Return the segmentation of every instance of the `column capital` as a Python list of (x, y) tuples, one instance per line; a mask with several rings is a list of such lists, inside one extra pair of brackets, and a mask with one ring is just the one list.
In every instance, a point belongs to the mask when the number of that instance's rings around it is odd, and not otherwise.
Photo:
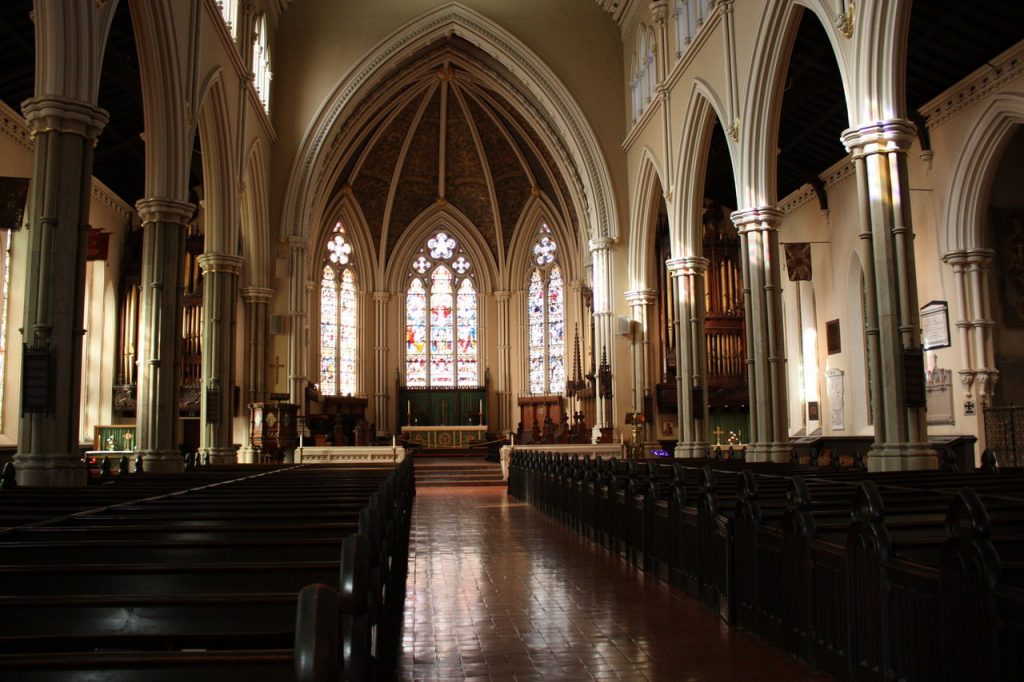
[(775, 230), (781, 222), (784, 215), (782, 211), (772, 206), (763, 206), (734, 211), (730, 216), (733, 223), (741, 234), (745, 232), (766, 231)]
[(657, 291), (652, 289), (637, 289), (624, 292), (625, 300), (632, 306), (646, 306), (651, 305), (657, 300)]
[(160, 222), (177, 224), (184, 227), (194, 214), (195, 206), (189, 202), (165, 198), (151, 197), (141, 199), (136, 202), (135, 206), (143, 226), (147, 224)]
[(669, 11), (667, 0), (652, 0), (649, 6), (654, 22), (662, 26), (666, 21), (668, 17)]
[(299, 235), (288, 235), (286, 239), (288, 245), (291, 250), (307, 249), (309, 241), (307, 237)]
[(604, 236), (591, 239), (588, 244), (589, 250), (591, 253), (610, 250), (615, 243), (615, 239), (605, 236)]
[(373, 291), (373, 298), (374, 302), (379, 304), (385, 303), (389, 300), (392, 294), (387, 291)]
[(965, 253), (967, 263), (973, 265), (988, 265), (995, 255), (995, 251), (991, 249), (978, 248), (967, 250)]
[(261, 287), (249, 286), (239, 288), (240, 294), (243, 301), (250, 303), (255, 303), (264, 304), (269, 303), (272, 298), (274, 293), (274, 289)]
[(495, 290), (494, 293), (495, 300), (500, 303), (505, 303), (509, 301), (512, 293), (508, 290)]
[(916, 127), (912, 122), (902, 119), (890, 119), (867, 123), (845, 130), (840, 138), (846, 149), (853, 154), (854, 158), (868, 154), (907, 151), (912, 145), (917, 133)]
[(109, 113), (97, 106), (80, 101), (51, 95), (31, 98), (22, 102), (21, 108), (29, 127), (32, 140), (40, 133), (52, 132), (71, 133), (79, 135), (90, 141), (95, 141), (109, 120)]
[(954, 267), (961, 266), (966, 263), (967, 257), (967, 251), (963, 250), (956, 250), (948, 253), (942, 256), (942, 261)]
[(205, 253), (198, 256), (197, 261), (202, 270), (204, 275), (214, 272), (224, 272), (237, 275), (240, 273), (242, 264), (244, 260), (241, 256), (227, 254), (213, 253)]

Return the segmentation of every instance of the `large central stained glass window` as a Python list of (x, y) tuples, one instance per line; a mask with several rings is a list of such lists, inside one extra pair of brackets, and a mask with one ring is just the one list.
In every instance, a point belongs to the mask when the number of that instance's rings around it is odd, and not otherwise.
[(532, 265), (529, 278), (527, 297), (528, 343), (529, 357), (529, 388), (531, 394), (552, 394), (561, 393), (565, 387), (564, 320), (564, 280), (557, 259), (558, 248), (549, 226), (542, 223), (531, 251)]
[(413, 258), (406, 295), (406, 385), (414, 387), (447, 387), (480, 386), (478, 343), (478, 304), (473, 265), (455, 239), (442, 230), (433, 234)]
[(323, 395), (353, 395), (358, 391), (357, 370), (357, 328), (358, 330), (356, 275), (351, 262), (352, 248), (345, 238), (343, 226), (337, 222), (325, 247), (320, 286), (320, 390)]

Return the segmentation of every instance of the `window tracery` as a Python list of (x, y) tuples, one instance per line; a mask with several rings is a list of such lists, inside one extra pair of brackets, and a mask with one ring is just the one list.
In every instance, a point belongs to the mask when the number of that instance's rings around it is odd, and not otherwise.
[(358, 338), (358, 307), (356, 283), (356, 274), (351, 262), (352, 247), (344, 236), (344, 229), (339, 222), (334, 228), (325, 246), (320, 286), (320, 390), (323, 395), (353, 395), (358, 391), (357, 368)]
[(548, 225), (542, 223), (531, 250), (532, 260), (527, 297), (528, 348), (529, 358), (529, 391), (533, 394), (553, 394), (563, 392), (565, 384), (565, 355), (564, 348), (565, 322), (563, 274), (557, 260), (558, 246)]
[(451, 387), (478, 386), (480, 382), (478, 342), (478, 301), (473, 264), (454, 238), (444, 230), (439, 230), (428, 239), (412, 261), (406, 296), (406, 385), (414, 387)]

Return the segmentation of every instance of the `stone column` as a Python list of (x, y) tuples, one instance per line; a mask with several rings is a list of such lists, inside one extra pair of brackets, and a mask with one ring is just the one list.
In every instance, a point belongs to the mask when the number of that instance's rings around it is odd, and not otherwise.
[(40, 371), (32, 378), (27, 361), (23, 366), (22, 413), (18, 430), (18, 453), (14, 459), (20, 486), (76, 486), (85, 484), (85, 472), (78, 454), (78, 433), (81, 390), (85, 265), (94, 145), (108, 118), (106, 111), (85, 102), (54, 96), (43, 96), (26, 100), (21, 106), (35, 143), (33, 169), (28, 206), (29, 244), (23, 293), (25, 305), (22, 331), (26, 354), (38, 355)]
[[(240, 296), (245, 305), (245, 335), (244, 363), (246, 374), (246, 389), (245, 402), (241, 407), (242, 415), (248, 415), (247, 403), (262, 402), (267, 398), (266, 378), (268, 333), (269, 307), (274, 291), (269, 288), (248, 286), (240, 288)], [(251, 442), (251, 433), (247, 433), (246, 440), (241, 449), (239, 459), (243, 463), (251, 463), (257, 460)]]
[(781, 263), (777, 228), (783, 214), (773, 207), (758, 207), (734, 212), (731, 217), (740, 235), (745, 315), (746, 344), (751, 436), (747, 456), (748, 461), (789, 461), (788, 415), (781, 290)]
[(509, 307), (511, 295), (510, 291), (504, 290), (494, 291), (497, 308), (497, 362), (496, 385), (495, 389), (497, 406), (497, 417), (494, 423), (489, 425), (491, 431), (499, 434), (506, 430), (513, 430), (515, 426), (512, 417), (512, 404), (509, 386), (511, 371), (510, 355), (511, 349)]
[(308, 243), (305, 238), (291, 235), (288, 239), (289, 251), (289, 306), (288, 313), (290, 320), (288, 347), (288, 383), (291, 402), (299, 406), (299, 414), (303, 414), (305, 391), (307, 379), (306, 372), (308, 341), (308, 306), (306, 254)]
[[(632, 335), (633, 378), (633, 411), (644, 413), (645, 398), (651, 394), (649, 324), (649, 312), (657, 297), (657, 291), (649, 289), (625, 291), (625, 297), (631, 308), (631, 317), (639, 332)], [(645, 441), (651, 441), (651, 424), (645, 423), (643, 431)]]
[[(389, 389), (387, 371), (388, 343), (388, 303), (391, 293), (384, 291), (375, 291), (373, 297), (375, 314), (374, 377), (374, 401), (377, 436), (382, 437), (388, 434), (391, 417), (391, 413), (389, 409)], [(394, 432), (398, 431), (397, 423)]]
[(957, 345), (960, 349), (960, 360), (961, 368), (959, 372), (961, 383), (965, 389), (967, 399), (971, 399), (975, 373), (970, 341), (971, 315), (968, 302), (966, 268), (966, 251), (956, 251), (945, 255), (943, 259), (953, 269), (957, 309), (959, 316), (955, 323), (957, 330)]
[(875, 436), (869, 459), (869, 469), (878, 471), (934, 468), (937, 464), (935, 451), (928, 445), (924, 406), (908, 406), (904, 368), (907, 353), (921, 353), (920, 326), (906, 156), (916, 134), (913, 124), (905, 120), (894, 119), (870, 123), (844, 131), (842, 141), (852, 155), (857, 175), (861, 222), (861, 259), (864, 270), (867, 305), (867, 333), (874, 387), (872, 392)]
[(238, 292), (238, 281), (243, 259), (239, 256), (215, 253), (204, 253), (197, 260), (203, 272), (203, 319), (202, 352), (203, 381), (201, 400), (201, 426), (200, 453), (216, 464), (235, 463), (238, 455), (232, 445), (233, 387), (233, 361), (235, 334), (235, 309)]
[[(612, 382), (614, 387), (614, 346), (612, 302), (613, 273), (611, 251), (615, 241), (609, 237), (601, 237), (590, 240), (589, 247), (592, 259), (592, 269), (594, 330), (593, 349), (595, 360), (599, 366), (603, 353), (607, 356), (608, 363), (611, 368)], [(601, 428), (610, 428), (614, 426), (614, 397), (610, 399), (600, 397), (599, 385), (596, 400), (596, 417), (592, 433), (595, 442), (601, 437)]]
[(971, 328), (972, 346), (976, 360), (975, 375), (980, 408), (989, 407), (999, 373), (995, 367), (992, 330), (995, 325), (990, 313), (989, 280), (988, 271), (994, 252), (987, 249), (971, 249), (966, 254), (972, 315)]
[(676, 332), (678, 441), (674, 453), (676, 457), (692, 458), (704, 456), (707, 443), (708, 402), (706, 394), (706, 346), (704, 330), (705, 314), (704, 274), (709, 261), (702, 257), (673, 258), (665, 262), (675, 291), (677, 328)]
[(142, 222), (143, 246), (140, 293), (139, 364), (137, 392), (137, 424), (136, 453), (142, 455), (144, 471), (167, 472), (183, 471), (184, 462), (178, 449), (179, 394), (181, 381), (182, 271), (186, 226), (196, 208), (190, 203), (169, 199), (147, 198), (135, 204)]

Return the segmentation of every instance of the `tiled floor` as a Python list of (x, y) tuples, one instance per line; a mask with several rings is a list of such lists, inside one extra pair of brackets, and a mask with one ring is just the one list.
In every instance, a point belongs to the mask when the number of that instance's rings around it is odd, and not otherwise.
[(408, 590), (399, 675), (402, 680), (466, 679), (471, 680), (578, 680), (601, 679), (662, 680), (675, 682), (796, 680), (822, 682), (832, 679), (788, 658), (780, 649), (743, 631), (726, 627), (717, 617), (691, 599), (634, 569), (497, 488), (435, 488), (419, 490), (415, 504)]

